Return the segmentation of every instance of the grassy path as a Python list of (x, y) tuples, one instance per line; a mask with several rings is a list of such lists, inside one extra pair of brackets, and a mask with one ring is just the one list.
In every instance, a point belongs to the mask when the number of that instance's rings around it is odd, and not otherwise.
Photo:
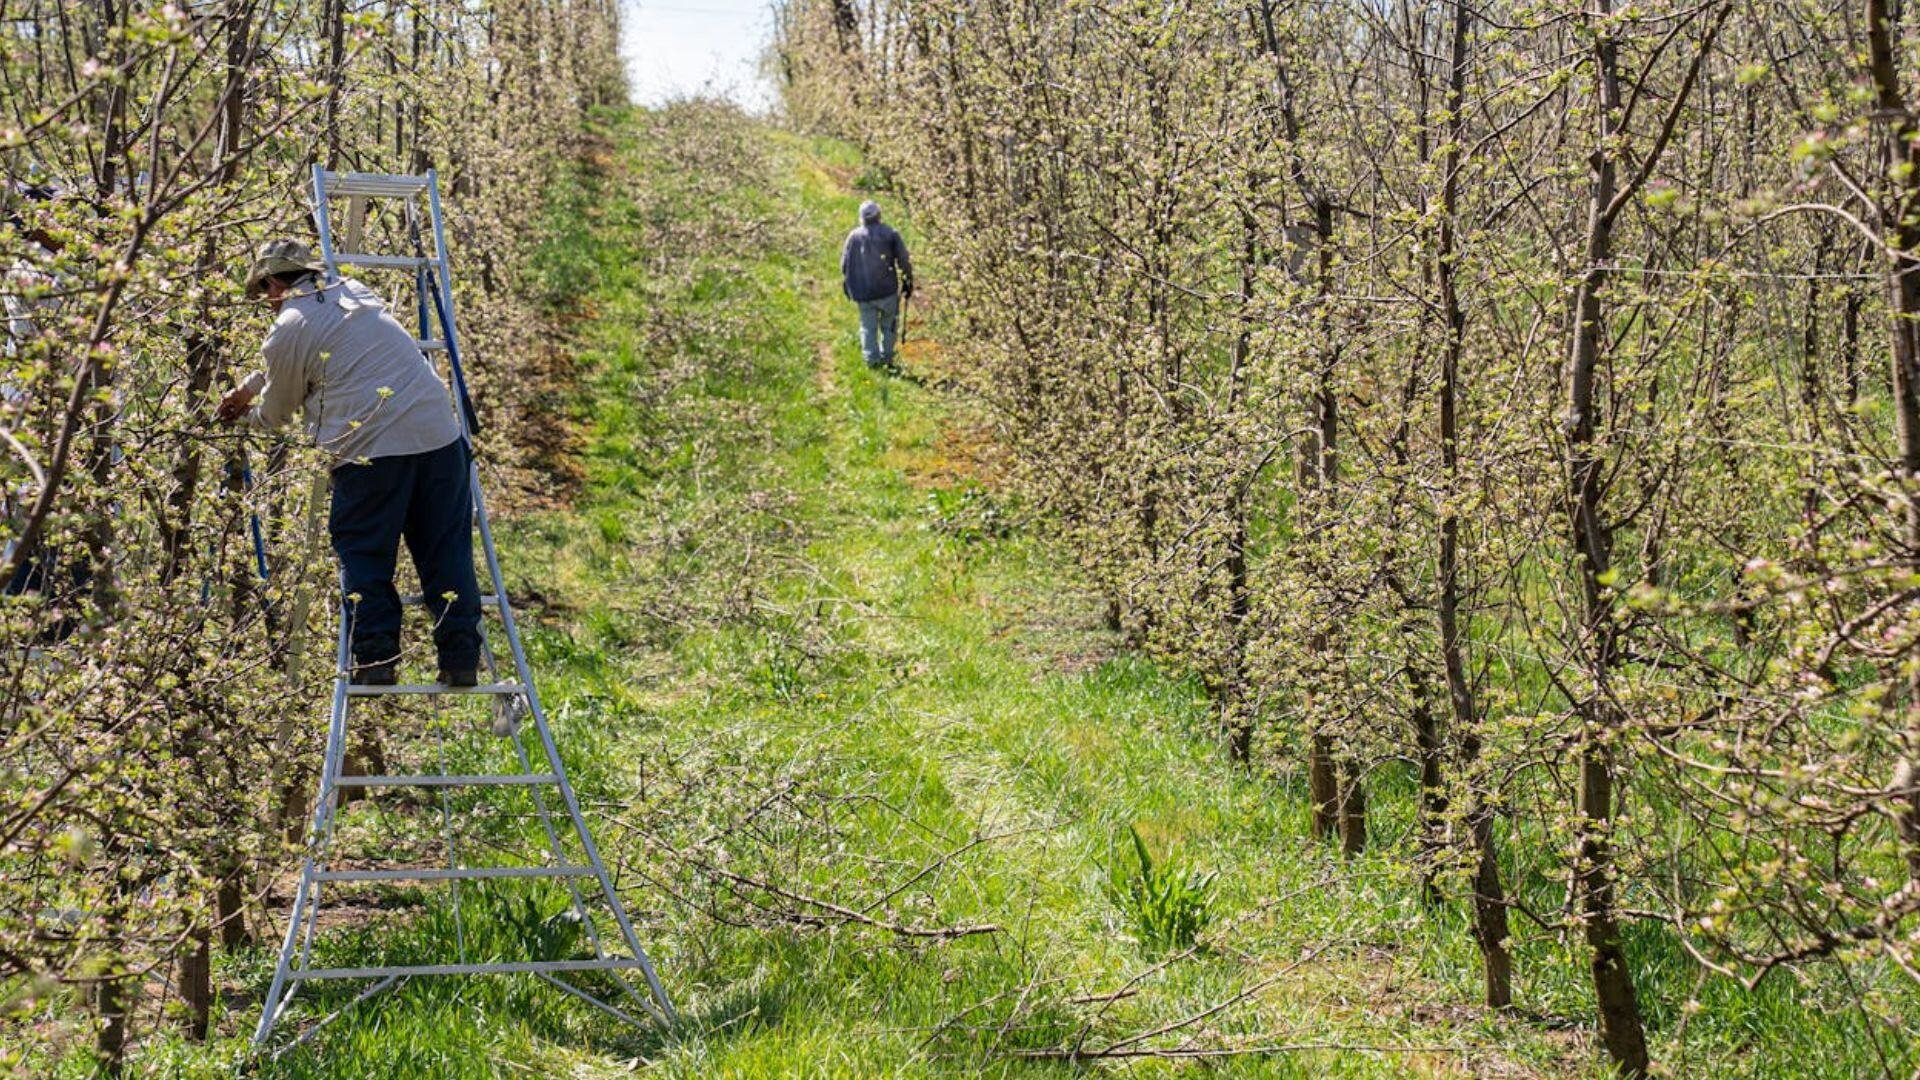
[[(559, 691), (571, 749), (598, 790), (667, 975), (691, 1020), (680, 1042), (638, 1047), (668, 1075), (959, 1075), (1047, 1070), (1020, 1055), (1076, 1043), (1094, 1049), (1251, 993), (1242, 1003), (1183, 1030), (1198, 1047), (1239, 1040), (1427, 1047), (1416, 1054), (1306, 1050), (1228, 1062), (1230, 1072), (1263, 1075), (1518, 1072), (1559, 1059), (1565, 1041), (1507, 1037), (1499, 1056), (1444, 981), (1467, 957), (1431, 952), (1392, 870), (1336, 866), (1304, 840), (1299, 796), (1228, 769), (1214, 747), (1198, 692), (1114, 653), (1096, 615), (1034, 529), (1006, 529), (957, 405), (920, 382), (880, 379), (863, 370), (834, 277), (838, 241), (860, 200), (858, 163), (844, 152), (692, 111), (643, 119), (620, 150), (627, 207), (602, 208), (591, 227), (599, 271), (591, 342), (599, 359), (584, 506), (527, 533), (554, 571), (540, 585), (575, 628), (540, 634), (541, 660), (566, 672)], [(1158, 858), (1212, 873), (1210, 948), (1164, 967), (1113, 893), (1135, 874), (1130, 826)], [(937, 377), (938, 351), (909, 345), (908, 368)], [(1179, 1034), (1126, 1046), (1180, 1046)]]
[[(1306, 840), (1299, 793), (1229, 769), (1214, 746), (1198, 691), (1118, 654), (1043, 535), (995, 497), (964, 407), (934, 387), (865, 372), (834, 276), (838, 243), (861, 197), (858, 161), (842, 149), (766, 131), (722, 111), (690, 106), (617, 123), (606, 162), (562, 199), (543, 272), (580, 281), (585, 489), (571, 510), (518, 516), (506, 528), (507, 574), (533, 614), (530, 646), (574, 777), (685, 1023), (671, 1038), (630, 1031), (538, 988), (498, 982), (419, 987), (352, 1017), (279, 1067), (285, 1075), (610, 1076), (643, 1065), (662, 1077), (1067, 1075), (1051, 1051), (1281, 1045), (1291, 1050), (1220, 1060), (1219, 1071), (1248, 1076), (1546, 1075), (1585, 1060), (1578, 1035), (1480, 1016), (1464, 933), (1437, 934), (1420, 918), (1397, 867), (1344, 863)], [(1211, 873), (1204, 947), (1187, 956), (1153, 945), (1122, 897), (1139, 874), (1129, 830), (1178, 875)], [(910, 346), (906, 365), (936, 383), (942, 360), (933, 346)], [(446, 923), (432, 907), (409, 930), (429, 952)], [(395, 952), (394, 942), (347, 937), (342, 959)], [(1114, 1067), (1172, 1071), (1179, 1062), (1125, 1058)], [(259, 963), (234, 977), (251, 989), (265, 976)]]

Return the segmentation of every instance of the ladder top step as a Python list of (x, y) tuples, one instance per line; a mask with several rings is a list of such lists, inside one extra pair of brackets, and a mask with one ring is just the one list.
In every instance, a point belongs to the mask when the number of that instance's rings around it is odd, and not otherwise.
[(441, 339), (417, 339), (417, 344), (423, 352), (446, 351), (447, 345), (445, 341)]
[(339, 788), (530, 786), (558, 784), (561, 777), (551, 773), (537, 774), (344, 776), (337, 779), (334, 785)]
[(593, 877), (596, 872), (589, 866), (525, 867), (503, 866), (499, 867), (454, 868), (405, 868), (366, 870), (314, 871), (310, 877), (316, 882), (368, 882), (521, 879), (555, 879)]
[(339, 266), (360, 266), (378, 268), (416, 269), (420, 267), (437, 265), (437, 261), (431, 257), (344, 252), (335, 252), (333, 258), (334, 263)]
[(320, 969), (288, 971), (288, 979), (297, 980), (379, 978), (383, 977), (525, 973), (558, 973), (603, 970), (644, 969), (643, 961), (631, 958), (608, 958), (596, 960), (509, 962)]
[(431, 695), (478, 695), (515, 696), (525, 694), (525, 685), (515, 682), (481, 684), (473, 687), (453, 687), (438, 683), (428, 684), (366, 685), (350, 684), (347, 688), (348, 696)]
[(322, 184), (328, 196), (407, 197), (417, 195), (427, 190), (429, 180), (426, 175), (390, 174), (327, 171), (322, 173)]

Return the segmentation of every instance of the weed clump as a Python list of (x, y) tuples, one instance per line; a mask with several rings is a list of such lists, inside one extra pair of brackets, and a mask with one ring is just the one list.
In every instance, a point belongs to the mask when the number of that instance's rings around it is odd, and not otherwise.
[(935, 488), (929, 491), (922, 510), (928, 529), (964, 544), (975, 544), (995, 539), (1003, 539), (1011, 535), (1011, 527), (1006, 515), (988, 490), (976, 482), (953, 488)]
[(1129, 862), (1117, 856), (1109, 862), (1106, 890), (1111, 900), (1128, 918), (1143, 949), (1155, 955), (1192, 949), (1214, 915), (1214, 896), (1212, 888), (1217, 873), (1191, 868), (1172, 855), (1158, 862), (1153, 859), (1136, 826), (1127, 827), (1135, 858)]

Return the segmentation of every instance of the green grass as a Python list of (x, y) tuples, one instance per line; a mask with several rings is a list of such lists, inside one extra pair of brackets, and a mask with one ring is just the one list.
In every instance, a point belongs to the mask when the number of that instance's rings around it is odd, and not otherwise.
[[(587, 454), (585, 493), (571, 511), (514, 517), (503, 530), (508, 577), (530, 605), (529, 645), (570, 769), (684, 1022), (671, 1033), (631, 1030), (528, 980), (417, 983), (357, 1011), (267, 1071), (292, 1077), (613, 1075), (640, 1061), (670, 1077), (1069, 1075), (1075, 1066), (1022, 1059), (1020, 1050), (1109, 1043), (1263, 988), (1194, 1030), (1197, 1046), (1249, 1042), (1321, 1047), (1222, 1060), (1215, 1071), (1233, 1076), (1596, 1075), (1583, 953), (1555, 936), (1518, 926), (1519, 1014), (1492, 1016), (1475, 1006), (1479, 972), (1460, 912), (1424, 912), (1392, 839), (1409, 829), (1410, 778), (1392, 766), (1375, 774), (1379, 853), (1348, 862), (1312, 842), (1296, 778), (1250, 775), (1224, 763), (1200, 688), (1119, 652), (1045, 534), (968, 473), (943, 434), (966, 420), (965, 405), (924, 386), (867, 374), (834, 279), (836, 246), (860, 199), (861, 162), (845, 147), (765, 130), (720, 111), (691, 107), (614, 121), (614, 167), (574, 177), (561, 227), (573, 246), (542, 268), (543, 280), (585, 290), (580, 339)], [(1640, 926), (1633, 941), (1660, 1058), (1687, 1075), (1836, 1076), (1878, 1072), (1875, 1023), (1837, 1005), (1831, 982), (1779, 980), (1750, 995), (1717, 980), (1697, 990), (1707, 1008), (1680, 1029), (1680, 1004), (1696, 991), (1693, 970), (1671, 939)], [(1210, 880), (1202, 948), (1187, 954), (1143, 931), (1115, 879), (1138, 871), (1134, 830), (1154, 859)], [(236, 1062), (273, 961), (264, 950), (227, 960), (224, 1035), (208, 1048), (150, 1041), (138, 1064), (146, 1075), (216, 1075)], [(452, 932), (444, 900), (392, 895), (384, 922), (331, 927), (317, 947), (340, 963), (446, 953)], [(525, 892), (465, 901), (470, 946), (502, 956), (527, 947), (561, 898)], [(432, 842), (434, 805), (380, 804), (349, 815), (358, 842)], [(337, 992), (304, 1004), (301, 1020), (345, 999)], [(991, 925), (998, 931), (941, 940), (937, 930)]]

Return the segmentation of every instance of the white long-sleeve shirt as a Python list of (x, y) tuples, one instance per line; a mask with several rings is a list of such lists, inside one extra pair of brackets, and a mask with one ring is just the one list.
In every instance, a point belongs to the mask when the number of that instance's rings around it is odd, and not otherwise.
[(247, 381), (260, 396), (246, 419), (263, 430), (283, 427), (299, 410), (318, 446), (336, 457), (336, 464), (437, 450), (460, 438), (462, 431), (450, 394), (412, 336), (390, 313), (377, 294), (350, 277), (321, 287), (304, 284), (300, 293), (286, 299), (262, 346), (266, 368)]

